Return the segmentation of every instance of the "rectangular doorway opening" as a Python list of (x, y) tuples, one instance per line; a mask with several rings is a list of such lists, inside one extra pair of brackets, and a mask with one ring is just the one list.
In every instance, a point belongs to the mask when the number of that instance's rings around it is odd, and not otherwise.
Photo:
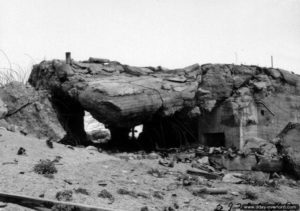
[(205, 133), (204, 136), (206, 141), (206, 145), (210, 147), (220, 147), (225, 146), (225, 134), (223, 133)]

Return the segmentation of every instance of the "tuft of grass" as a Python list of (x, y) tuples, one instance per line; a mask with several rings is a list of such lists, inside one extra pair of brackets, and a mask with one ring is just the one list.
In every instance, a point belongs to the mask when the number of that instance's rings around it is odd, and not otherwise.
[(37, 163), (34, 167), (33, 171), (38, 174), (40, 174), (44, 176), (49, 178), (53, 178), (53, 174), (57, 173), (57, 170), (55, 166), (54, 162), (48, 159), (44, 160), (40, 160), (39, 163)]
[(0, 87), (13, 81), (16, 81), (21, 82), (24, 84), (25, 84), (28, 78), (31, 71), (30, 72), (31, 67), (30, 69), (25, 69), (23, 68), (19, 65), (11, 62), (9, 58), (6, 53), (2, 50), (0, 48), (0, 53), (2, 53), (6, 59), (9, 65), (7, 66), (9, 67), (0, 67)]

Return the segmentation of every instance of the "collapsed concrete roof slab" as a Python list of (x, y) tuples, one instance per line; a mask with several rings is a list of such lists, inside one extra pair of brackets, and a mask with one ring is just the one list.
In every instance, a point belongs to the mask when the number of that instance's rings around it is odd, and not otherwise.
[(118, 62), (105, 59), (90, 58), (89, 60), (80, 62), (72, 61), (67, 65), (65, 61), (55, 60), (42, 62), (34, 66), (28, 82), (37, 89), (46, 89), (53, 95), (55, 99), (63, 102), (68, 108), (73, 109), (69, 114), (82, 113), (81, 110), (89, 111), (94, 118), (110, 127), (128, 128), (151, 121), (154, 116), (171, 116), (180, 111), (188, 114), (198, 108), (197, 116), (201, 113), (210, 112), (224, 102), (229, 101), (232, 108), (236, 108), (233, 114), (241, 108), (249, 105), (250, 101), (264, 98), (269, 95), (280, 93), (296, 96), (300, 96), (300, 76), (280, 69), (268, 68), (253, 66), (226, 64), (207, 64), (201, 65), (195, 64), (181, 69), (168, 69), (160, 67), (136, 67), (122, 64)]

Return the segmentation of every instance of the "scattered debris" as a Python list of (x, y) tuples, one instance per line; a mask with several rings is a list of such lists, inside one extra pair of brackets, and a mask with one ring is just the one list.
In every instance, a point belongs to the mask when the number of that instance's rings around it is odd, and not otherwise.
[(99, 180), (97, 183), (98, 185), (103, 187), (107, 186), (107, 182), (103, 180)]
[(52, 162), (55, 163), (59, 163), (59, 161), (63, 158), (60, 156), (55, 156), (55, 157)]
[(170, 168), (174, 167), (174, 160), (169, 161), (165, 160), (159, 160), (159, 164), (166, 167), (172, 167)]
[(164, 193), (160, 191), (154, 191), (153, 193), (153, 197), (163, 200), (164, 198)]
[(3, 162), (2, 165), (14, 164), (18, 164), (18, 160), (16, 159), (14, 159), (13, 162)]
[(48, 138), (46, 141), (46, 145), (50, 148), (51, 148), (52, 150), (53, 146), (52, 138)]
[(64, 179), (63, 181), (70, 185), (74, 184), (69, 180), (65, 179)]
[(17, 152), (17, 155), (26, 155), (26, 150), (22, 147), (20, 147)]
[(209, 188), (205, 187), (203, 188), (196, 188), (192, 189), (192, 191), (193, 195), (197, 196), (201, 196), (203, 194), (227, 194), (228, 192), (228, 190), (223, 188)]
[(131, 190), (123, 189), (125, 188), (121, 188), (119, 189), (118, 189), (117, 193), (121, 195), (127, 195), (131, 196), (135, 198), (139, 197), (146, 198), (150, 198), (149, 194), (148, 193), (140, 192), (137, 193)]
[(121, 195), (127, 195), (137, 198), (138, 197), (136, 193), (134, 191), (130, 191), (126, 189), (121, 188), (119, 189), (118, 189), (117, 193)]
[(191, 169), (187, 170), (187, 173), (193, 175), (200, 176), (204, 177), (208, 179), (218, 179), (222, 176), (220, 174), (205, 172), (207, 171), (198, 170), (194, 169)]
[(70, 145), (66, 145), (66, 147), (72, 150), (74, 150), (74, 147)]
[(232, 172), (234, 173), (229, 172), (231, 173), (226, 173), (222, 179), (223, 182), (230, 183), (235, 183), (237, 184), (242, 182), (243, 181), (242, 177), (244, 175), (240, 173), (236, 173)]
[(160, 178), (164, 178), (166, 174), (166, 172), (156, 169), (153, 168), (149, 170), (148, 171), (147, 173), (155, 177)]
[(269, 174), (262, 172), (257, 171), (254, 171), (250, 172), (246, 173), (248, 174), (242, 175), (240, 176), (236, 174), (235, 177), (242, 179), (239, 183), (240, 184), (246, 184), (254, 186), (259, 186), (268, 185), (269, 178)]

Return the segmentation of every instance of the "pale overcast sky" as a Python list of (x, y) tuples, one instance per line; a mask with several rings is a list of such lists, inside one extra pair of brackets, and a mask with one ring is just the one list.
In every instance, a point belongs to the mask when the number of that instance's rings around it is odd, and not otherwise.
[[(6, 52), (12, 62), (25, 66), (31, 63), (30, 56), (37, 62), (46, 59), (64, 59), (65, 51), (71, 51), (73, 59), (84, 60), (91, 56), (117, 60), (123, 63), (132, 65), (147, 66), (183, 67), (195, 63), (238, 63), (270, 66), (270, 55), (274, 56), (274, 66), (296, 72), (300, 74), (300, 0), (0, 0), (0, 49)], [(4, 56), (0, 54), (0, 67), (8, 66)]]

